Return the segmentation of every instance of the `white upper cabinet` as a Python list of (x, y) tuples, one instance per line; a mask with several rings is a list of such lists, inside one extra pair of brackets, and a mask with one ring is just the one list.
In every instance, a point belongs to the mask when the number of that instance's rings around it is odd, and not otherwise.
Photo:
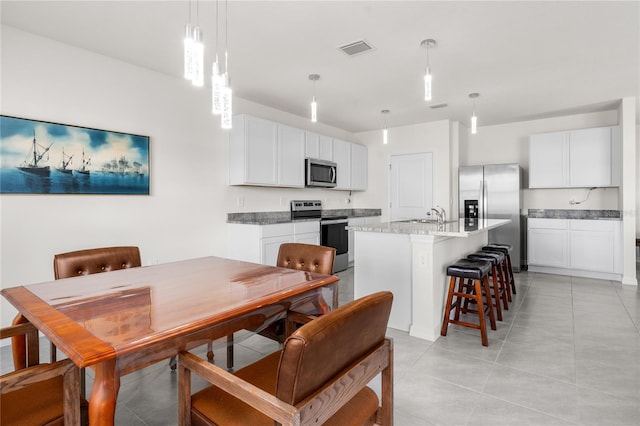
[(530, 139), (529, 162), (529, 188), (540, 188), (559, 187), (566, 186), (568, 182), (565, 164), (568, 156), (567, 136), (566, 132), (551, 133), (532, 135)]
[(267, 186), (304, 187), (304, 172), (305, 138), (304, 131), (266, 120), (246, 115), (239, 115), (234, 117), (233, 128), (230, 134), (229, 143), (229, 185), (256, 185)]
[(277, 124), (270, 121), (243, 115), (233, 117), (233, 128), (230, 133), (229, 142), (229, 184), (234, 185), (252, 184), (259, 185), (277, 185), (277, 167), (278, 137)]
[(571, 131), (569, 137), (569, 178), (570, 186), (579, 186), (583, 187), (600, 186), (608, 186), (612, 185), (611, 172), (612, 142), (611, 133), (612, 129), (608, 127)]
[(530, 137), (529, 162), (529, 188), (587, 187), (596, 187), (615, 186), (619, 185), (619, 172), (620, 154), (617, 143), (617, 127), (606, 127), (531, 135)]
[(337, 189), (348, 190), (367, 190), (367, 147), (336, 139), (323, 135), (248, 115), (238, 115), (233, 117), (233, 126), (229, 138), (229, 185), (244, 185), (290, 187), (305, 187), (305, 157), (335, 162), (337, 166)]
[(351, 189), (351, 143), (333, 138), (333, 160), (337, 165), (337, 184), (335, 189), (340, 189), (347, 190)]
[(351, 147), (351, 189), (363, 191), (367, 190), (368, 174), (367, 147), (362, 145), (352, 144)]
[(278, 184), (281, 186), (300, 187), (304, 187), (305, 134), (303, 130), (283, 125), (278, 125), (278, 153)]
[(306, 158), (319, 159), (329, 161), (333, 161), (333, 149), (332, 138), (312, 132), (306, 131), (305, 134), (305, 142), (306, 150), (305, 154)]
[(320, 159), (320, 135), (316, 133), (307, 131), (305, 133), (305, 157), (309, 158)]

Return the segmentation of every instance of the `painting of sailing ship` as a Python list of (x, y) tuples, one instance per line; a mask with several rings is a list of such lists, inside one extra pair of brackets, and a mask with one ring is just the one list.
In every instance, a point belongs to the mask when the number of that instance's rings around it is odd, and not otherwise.
[(149, 195), (149, 137), (137, 135), (15, 117), (0, 115), (0, 192), (18, 194), (128, 194)]

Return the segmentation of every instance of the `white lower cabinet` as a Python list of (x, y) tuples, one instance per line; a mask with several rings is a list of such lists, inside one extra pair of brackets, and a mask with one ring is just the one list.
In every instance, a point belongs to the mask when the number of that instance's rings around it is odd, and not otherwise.
[(270, 265), (276, 265), (278, 252), (281, 244), (289, 242), (298, 242), (310, 244), (319, 244), (320, 238), (319, 220), (283, 223), (266, 225), (246, 224), (237, 224), (231, 223), (227, 224), (228, 232), (228, 258)]
[(608, 221), (592, 221), (570, 220), (570, 232), (569, 236), (570, 258), (570, 268), (606, 272), (616, 272), (614, 257), (616, 250), (614, 230), (616, 222)]
[(529, 270), (536, 272), (545, 272), (599, 278), (609, 278), (616, 279), (618, 274), (622, 273), (621, 250), (621, 222), (609, 220), (542, 219), (534, 218), (528, 220), (528, 260)]
[(550, 229), (529, 229), (529, 239), (529, 264), (564, 268), (568, 267), (567, 244), (567, 232), (564, 230)]

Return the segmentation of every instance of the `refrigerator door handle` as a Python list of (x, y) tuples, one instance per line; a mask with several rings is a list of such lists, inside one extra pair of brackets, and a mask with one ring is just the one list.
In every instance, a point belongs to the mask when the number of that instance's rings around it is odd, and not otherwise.
[(483, 183), (483, 205), (484, 219), (489, 219), (489, 199), (488, 184), (486, 180), (484, 180)]

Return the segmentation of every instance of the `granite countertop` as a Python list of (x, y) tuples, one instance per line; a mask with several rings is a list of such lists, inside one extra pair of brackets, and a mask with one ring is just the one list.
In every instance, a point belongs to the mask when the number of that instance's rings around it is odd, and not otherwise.
[(413, 221), (407, 221), (385, 222), (377, 224), (367, 224), (356, 226), (348, 226), (349, 230), (369, 232), (423, 235), (427, 235), (451, 237), (466, 237), (498, 227), (511, 222), (509, 219), (488, 219), (471, 222), (464, 219), (439, 224), (435, 222), (421, 223), (417, 223)]
[[(305, 221), (320, 220), (318, 219), (291, 219), (291, 211), (275, 211), (273, 212), (259, 212), (227, 213), (227, 223), (262, 225), (286, 223)], [(332, 210), (322, 210), (322, 218), (344, 217), (353, 218), (364, 217), (381, 216), (381, 209), (332, 209)]]
[(553, 209), (528, 209), (528, 218), (566, 219), (598, 220), (615, 220), (619, 221), (623, 219), (620, 210), (597, 210)]

